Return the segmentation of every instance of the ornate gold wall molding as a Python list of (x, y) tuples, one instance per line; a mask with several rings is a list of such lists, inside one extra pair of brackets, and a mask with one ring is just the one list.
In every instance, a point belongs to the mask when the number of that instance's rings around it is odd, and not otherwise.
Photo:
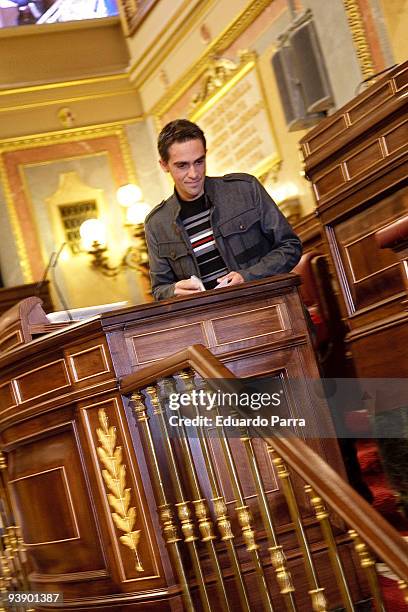
[(118, 4), (124, 32), (126, 36), (130, 36), (137, 30), (141, 23), (152, 9), (153, 9), (158, 0), (118, 0)]
[(240, 56), (238, 63), (228, 59), (215, 57), (210, 63), (202, 83), (199, 91), (193, 97), (191, 103), (190, 114), (194, 114), (200, 106), (213, 97), (225, 85), (232, 83), (231, 79), (241, 71), (245, 65), (255, 61), (255, 54), (243, 52)]
[(240, 14), (236, 18), (207, 48), (205, 52), (188, 70), (175, 84), (171, 86), (154, 106), (150, 113), (159, 117), (165, 113), (181, 96), (184, 92), (207, 71), (214, 57), (218, 56), (234, 42), (272, 2), (274, 0), (252, 0)]
[[(246, 132), (251, 131), (251, 137), (255, 134), (261, 135), (263, 142), (259, 142), (265, 152), (262, 157), (252, 166), (246, 166), (247, 171), (253, 174), (263, 181), (275, 179), (282, 163), (281, 156), (278, 150), (276, 137), (272, 118), (255, 52), (243, 51), (238, 53), (239, 61), (235, 62), (224, 58), (214, 58), (209, 62), (209, 66), (202, 81), (200, 88), (192, 100), (188, 114), (191, 121), (199, 121), (207, 135), (210, 152), (208, 158), (209, 167), (211, 164), (211, 154), (219, 145), (211, 144), (212, 128), (207, 128), (205, 118), (208, 113), (214, 112), (213, 107), (221, 102), (221, 106), (217, 115), (217, 121), (223, 117), (222, 103), (224, 97), (232, 94), (244, 107), (249, 109), (251, 118), (241, 117), (244, 126), (252, 121), (252, 125), (247, 125)], [(241, 86), (254, 92), (256, 103), (253, 97), (248, 101), (245, 97), (245, 93), (238, 93), (235, 88)], [(220, 167), (212, 167), (211, 171), (217, 174), (221, 174), (234, 170)], [(266, 124), (259, 127), (257, 121), (261, 120), (257, 114), (257, 110), (263, 114)], [(241, 124), (235, 123), (235, 127), (230, 136), (234, 137)], [(237, 101), (223, 102), (230, 111), (232, 105)], [(270, 135), (270, 142), (266, 142), (266, 132)], [(244, 81), (249, 78), (253, 80), (248, 82), (244, 86)], [(239, 119), (239, 111), (237, 111), (236, 123)], [(229, 120), (225, 117), (225, 125), (229, 124)], [(220, 139), (218, 132), (214, 140)]]
[(14, 204), (13, 195), (10, 186), (2, 155), (0, 154), (0, 179), (3, 190), (11, 228), (19, 262), (24, 282), (29, 283), (33, 282), (33, 277), (24, 238), (18, 219)]
[(363, 20), (358, 2), (358, 0), (343, 0), (343, 2), (357, 56), (363, 77), (366, 78), (374, 75), (375, 72), (373, 60), (369, 43), (365, 32)]
[(140, 65), (150, 54), (154, 53), (154, 49), (158, 46), (158, 50), (147, 64), (140, 72), (134, 80), (134, 84), (136, 88), (140, 88), (147, 79), (153, 74), (156, 69), (160, 67), (165, 58), (169, 55), (192, 28), (196, 26), (211, 6), (217, 0), (201, 0), (199, 6), (195, 5), (189, 0), (185, 0), (179, 9), (179, 13), (183, 14), (192, 5), (192, 7), (185, 17), (181, 25), (168, 40), (163, 43), (166, 28), (161, 29), (159, 33), (130, 66), (129, 73), (130, 78), (132, 78), (132, 74), (138, 70)]
[(101, 124), (97, 124), (89, 127), (80, 127), (49, 132), (28, 135), (23, 137), (0, 139), (0, 153), (8, 151), (12, 151), (65, 142), (75, 142), (86, 139), (123, 134), (126, 126), (142, 121), (142, 117), (138, 117), (132, 120), (123, 120)]
[(42, 101), (38, 101), (27, 103), (12, 105), (2, 108), (0, 108), (0, 112), (8, 112), (26, 110), (34, 108), (40, 108), (50, 106), (62, 106), (68, 104), (90, 100), (94, 100), (126, 95), (133, 93), (134, 92), (130, 89), (122, 89), (109, 92), (95, 93), (71, 97), (54, 99)]
[(0, 179), (3, 187), (6, 205), (22, 274), (25, 283), (29, 283), (34, 281), (32, 266), (16, 208), (15, 200), (6, 167), (4, 154), (11, 152), (45, 147), (51, 145), (79, 142), (85, 140), (96, 139), (109, 136), (115, 136), (118, 140), (126, 176), (129, 182), (137, 182), (136, 173), (130, 148), (125, 129), (127, 125), (131, 125), (141, 119), (131, 121), (121, 121), (84, 128), (76, 128), (27, 136), (22, 138), (11, 138), (0, 140)]
[(73, 80), (34, 85), (2, 90), (0, 92), (0, 97), (10, 95), (37, 92), (42, 92), (55, 89), (67, 88), (68, 87), (84, 86), (92, 84), (112, 82), (119, 80), (124, 80), (128, 81), (128, 73), (123, 73), (121, 74), (117, 74)]
[(132, 121), (121, 121), (84, 128), (83, 127), (61, 130), (61, 131), (30, 135), (23, 138), (12, 138), (0, 140), (0, 157), (3, 152), (14, 151), (40, 147), (68, 142), (73, 142), (109, 136), (116, 136), (119, 141), (121, 152), (129, 181), (137, 183), (137, 179), (132, 156), (128, 140), (125, 131), (126, 126), (143, 120), (139, 118)]

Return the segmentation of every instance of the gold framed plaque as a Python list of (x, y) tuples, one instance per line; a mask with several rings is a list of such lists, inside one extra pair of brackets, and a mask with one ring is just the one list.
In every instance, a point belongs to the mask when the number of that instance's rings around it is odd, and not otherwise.
[(242, 53), (240, 64), (224, 59), (214, 60), (208, 71), (200, 90), (193, 98), (189, 118), (198, 124), (205, 133), (207, 141), (207, 174), (212, 175), (221, 175), (233, 172), (247, 172), (261, 178), (279, 168), (281, 161), (276, 142), (269, 110), (254, 53)]

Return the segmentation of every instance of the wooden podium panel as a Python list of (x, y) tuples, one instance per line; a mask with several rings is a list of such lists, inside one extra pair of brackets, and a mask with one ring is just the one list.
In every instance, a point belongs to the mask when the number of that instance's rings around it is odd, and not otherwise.
[[(332, 429), (326, 404), (312, 401), (311, 385), (318, 373), (298, 293), (299, 277), (292, 275), (281, 275), (273, 278), (200, 294), (187, 298), (137, 306), (103, 314), (90, 320), (76, 323), (2, 354), (0, 358), (0, 442), (7, 461), (7, 474), (14, 513), (21, 528), (31, 567), (30, 586), (35, 590), (63, 593), (69, 609), (98, 610), (126, 609), (133, 610), (170, 610), (180, 593), (161, 534), (147, 461), (129, 401), (119, 393), (118, 380), (124, 375), (137, 371), (193, 343), (202, 343), (239, 377), (273, 375), (281, 378), (293, 414), (304, 417), (317, 426), (324, 422), (327, 431)], [(131, 531), (139, 541), (135, 550), (126, 544), (126, 528), (115, 518), (110, 495), (109, 460), (103, 450), (113, 426), (115, 430), (113, 450), (123, 474), (123, 491), (129, 490), (128, 505), (134, 509), (135, 521)], [(255, 444), (268, 498), (294, 558), (298, 559), (297, 547), (274, 467), (260, 439)], [(307, 442), (342, 475), (344, 471), (336, 441), (315, 439)], [(259, 511), (253, 503), (254, 492), (240, 440), (235, 440), (235, 452), (243, 478), (245, 498), (257, 518)], [(233, 495), (221, 461), (217, 463), (229, 506), (233, 501)], [(333, 581), (320, 550), (319, 557), (328, 591), (333, 594)], [(298, 496), (300, 507), (311, 516), (302, 486)], [(303, 382), (296, 394), (291, 396), (292, 379)], [(319, 536), (310, 517), (311, 537), (316, 541)], [(345, 548), (344, 554), (348, 566), (352, 567), (351, 557)], [(301, 585), (300, 589), (307, 596), (307, 588)]]
[(408, 190), (406, 181), (408, 172), (407, 113), (408, 62), (392, 69), (362, 93), (310, 131), (301, 141), (307, 177), (312, 181), (317, 203), (317, 212), (326, 237), (341, 293), (341, 303), (349, 332), (346, 338), (359, 377), (406, 377), (408, 373), (406, 353), (400, 348), (408, 344), (408, 314), (402, 302), (405, 296), (403, 279), (400, 273), (398, 258), (392, 251), (379, 248), (374, 235), (389, 224), (403, 217), (408, 209)]

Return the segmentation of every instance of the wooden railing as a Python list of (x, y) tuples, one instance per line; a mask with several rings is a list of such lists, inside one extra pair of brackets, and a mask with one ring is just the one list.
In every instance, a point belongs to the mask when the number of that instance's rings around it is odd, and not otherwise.
[[(261, 560), (253, 518), (244, 497), (235, 460), (228, 437), (221, 435), (219, 440), (235, 500), (236, 520), (232, 519), (225, 503), (205, 428), (197, 426), (197, 437), (202, 459), (199, 468), (195, 463), (193, 445), (181, 425), (176, 450), (171, 438), (166, 416), (165, 397), (175, 388), (174, 374), (185, 392), (191, 392), (196, 384), (195, 373), (200, 377), (204, 388), (220, 389), (224, 392), (237, 392), (237, 378), (203, 346), (194, 345), (120, 380), (120, 393), (130, 396), (147, 457), (165, 541), (183, 593), (186, 610), (195, 610), (190, 587), (190, 575), (183, 559), (183, 546), (188, 547), (195, 576), (194, 583), (199, 590), (201, 604), (205, 610), (213, 610), (200, 559), (196, 526), (206, 547), (217, 586), (218, 599), (223, 610), (230, 610), (226, 591), (224, 573), (218, 560), (217, 529), (227, 550), (242, 610), (252, 610), (234, 539), (234, 528), (238, 525), (249, 559), (255, 569), (262, 609), (273, 610), (272, 597)], [(320, 457), (299, 437), (265, 436), (263, 432), (255, 430), (251, 433), (242, 430), (240, 437), (252, 475), (257, 497), (257, 508), (281, 596), (288, 610), (296, 610), (295, 589), (265, 490), (253, 443), (253, 437), (262, 437), (276, 469), (303, 560), (304, 571), (313, 610), (320, 611), (327, 610), (329, 605), (320, 581), (297, 497), (298, 477), (295, 485), (292, 474), (302, 478), (323, 537), (345, 610), (355, 610), (346, 574), (337, 546), (338, 521), (330, 522), (333, 512), (350, 527), (347, 537), (353, 541), (362, 568), (367, 572), (367, 579), (376, 611), (384, 610), (376, 573), (376, 560), (371, 553), (387, 564), (400, 579), (399, 587), (405, 592), (408, 581), (408, 545), (395, 529), (362, 498)], [(210, 503), (205, 496), (199, 470), (204, 466), (211, 491)], [(173, 494), (165, 484), (171, 481)], [(168, 465), (163, 469), (163, 456)], [(212, 520), (213, 515), (217, 526), (215, 530)]]

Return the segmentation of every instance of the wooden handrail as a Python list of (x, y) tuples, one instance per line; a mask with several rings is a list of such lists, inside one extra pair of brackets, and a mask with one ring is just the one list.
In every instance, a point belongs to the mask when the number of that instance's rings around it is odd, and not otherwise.
[[(258, 428), (252, 429), (269, 444), (286, 463), (309, 484), (336, 513), (352, 528), (357, 532), (368, 546), (403, 580), (408, 582), (408, 544), (391, 525), (319, 456), (303, 440), (293, 436), (281, 437), (275, 436), (267, 437)], [(207, 349), (201, 345), (193, 345), (161, 360), (145, 368), (140, 372), (129, 374), (119, 380), (121, 394), (127, 395), (157, 381), (157, 379), (172, 375), (186, 368), (191, 368), (204, 378), (213, 379), (226, 379), (222, 390), (238, 392), (235, 382), (233, 388), (228, 386), (228, 380), (239, 380)], [(236, 412), (240, 413), (239, 407)]]

